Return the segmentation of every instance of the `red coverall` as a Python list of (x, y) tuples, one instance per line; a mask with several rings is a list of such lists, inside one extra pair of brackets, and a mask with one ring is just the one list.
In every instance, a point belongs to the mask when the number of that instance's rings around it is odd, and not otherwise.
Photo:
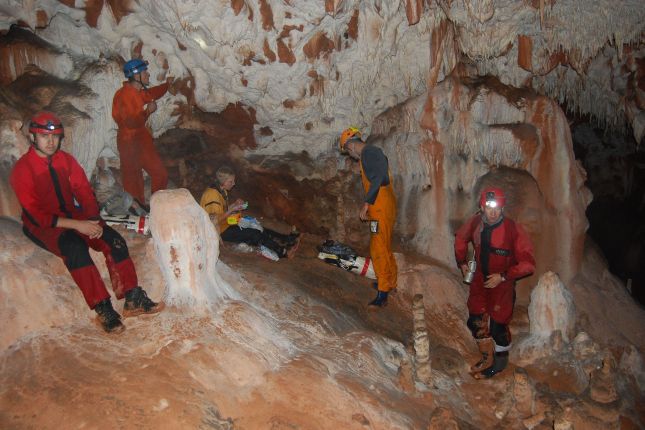
[(92, 309), (100, 302), (109, 297), (103, 281), (90, 256), (88, 247), (104, 253), (114, 292), (119, 299), (123, 298), (126, 292), (138, 285), (137, 276), (124, 239), (114, 230), (101, 221), (103, 233), (100, 238), (92, 239), (72, 229), (56, 227), (59, 217), (81, 220), (99, 220), (99, 209), (91, 187), (83, 170), (76, 160), (69, 154), (60, 150), (50, 157), (40, 157), (32, 146), (28, 152), (17, 161), (11, 173), (10, 183), (22, 207), (23, 232), (36, 244), (62, 258), (73, 279), (81, 290), (88, 305)]
[(149, 115), (145, 109), (147, 104), (160, 98), (165, 94), (168, 88), (167, 83), (147, 89), (137, 89), (126, 81), (120, 89), (115, 93), (112, 109), (112, 117), (118, 126), (117, 141), (117, 146), (120, 156), (122, 181), (124, 189), (140, 202), (145, 204), (144, 189), (143, 169), (151, 176), (151, 193), (167, 188), (168, 174), (153, 144), (153, 137), (150, 131), (146, 126), (146, 122)]
[[(468, 307), (470, 315), (479, 315), (488, 314), (493, 321), (502, 325), (507, 325), (512, 318), (515, 280), (530, 274), (535, 270), (535, 262), (532, 245), (528, 236), (521, 226), (510, 219), (504, 218), (499, 225), (493, 228), (488, 249), (488, 263), (486, 268), (482, 260), (482, 233), (485, 225), (480, 214), (469, 219), (456, 233), (455, 244), (455, 257), (459, 265), (465, 264), (467, 259), (468, 243), (473, 242), (475, 251), (477, 266), (474, 278), (470, 286), (470, 292), (468, 300)], [(499, 273), (507, 279), (494, 288), (484, 288), (484, 273), (487, 269), (487, 275)]]

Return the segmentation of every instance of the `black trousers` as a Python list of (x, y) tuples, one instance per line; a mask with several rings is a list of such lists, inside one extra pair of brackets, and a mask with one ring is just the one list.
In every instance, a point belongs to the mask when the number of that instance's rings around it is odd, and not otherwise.
[(278, 243), (279, 242), (287, 243), (289, 239), (289, 236), (266, 228), (262, 231), (251, 228), (241, 228), (237, 225), (230, 225), (221, 235), (221, 237), (224, 241), (236, 243), (246, 243), (253, 246), (263, 245), (276, 253), (281, 258), (286, 257), (286, 246)]

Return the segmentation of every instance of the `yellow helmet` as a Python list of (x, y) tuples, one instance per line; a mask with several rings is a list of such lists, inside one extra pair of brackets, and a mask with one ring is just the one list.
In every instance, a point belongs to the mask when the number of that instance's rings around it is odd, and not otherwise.
[(340, 150), (343, 151), (345, 150), (345, 146), (348, 141), (353, 138), (361, 138), (361, 133), (359, 129), (355, 127), (349, 127), (342, 132), (340, 139)]

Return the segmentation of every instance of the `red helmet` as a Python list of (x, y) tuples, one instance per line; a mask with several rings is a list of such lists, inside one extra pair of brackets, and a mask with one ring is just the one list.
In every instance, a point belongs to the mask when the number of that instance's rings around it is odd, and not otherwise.
[(31, 133), (62, 135), (64, 134), (64, 128), (60, 119), (51, 112), (44, 111), (35, 114), (30, 120), (29, 131)]
[(482, 191), (480, 199), (480, 205), (482, 208), (487, 207), (495, 207), (504, 208), (506, 200), (503, 190), (499, 188), (493, 187), (487, 187)]

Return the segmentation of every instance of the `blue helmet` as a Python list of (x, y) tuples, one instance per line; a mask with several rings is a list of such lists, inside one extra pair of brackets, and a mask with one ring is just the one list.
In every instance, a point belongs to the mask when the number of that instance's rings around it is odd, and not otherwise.
[(147, 70), (148, 66), (147, 62), (140, 59), (132, 59), (124, 64), (123, 69), (124, 74), (126, 78), (130, 78), (135, 75)]

